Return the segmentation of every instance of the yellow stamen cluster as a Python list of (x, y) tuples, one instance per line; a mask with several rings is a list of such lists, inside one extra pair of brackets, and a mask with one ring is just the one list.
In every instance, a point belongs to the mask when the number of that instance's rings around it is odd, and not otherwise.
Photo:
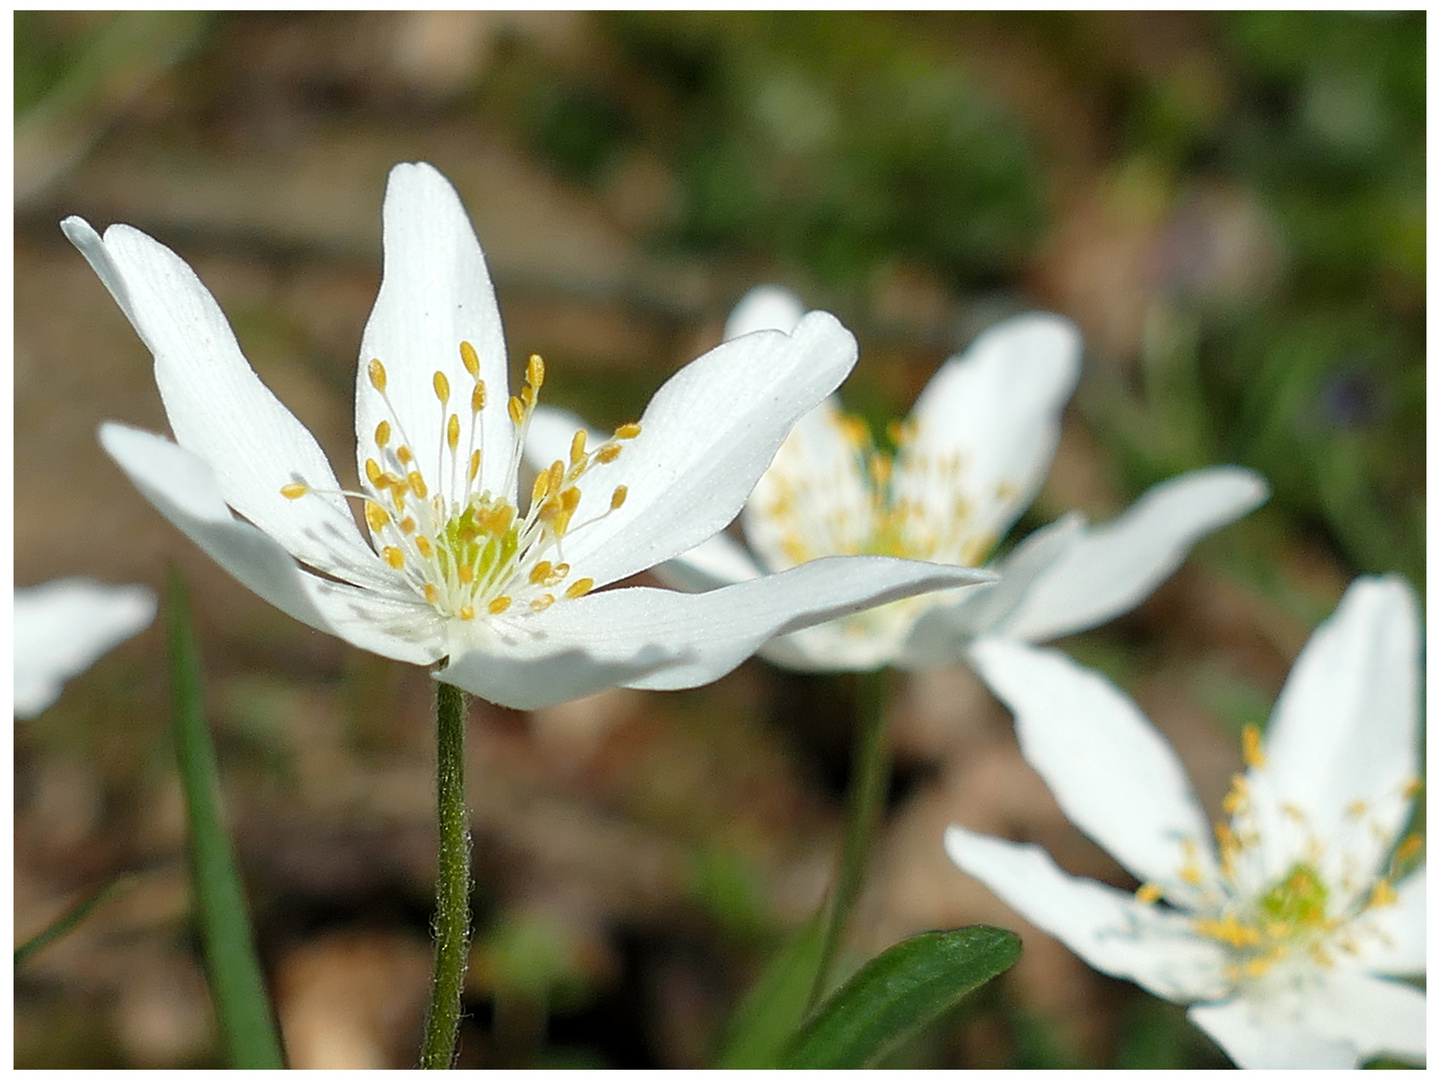
[[(482, 452), (478, 444), (488, 397), (478, 354), (469, 341), (459, 344), (461, 362), (472, 381), (467, 425), (451, 406), (453, 394), (449, 375), (435, 370), (430, 383), (438, 406), (438, 456), (423, 468), (413, 443), (387, 393), (388, 373), (379, 359), (369, 361), (366, 378), (391, 413), (374, 430), (375, 456), (364, 459), (362, 493), (342, 493), (364, 500), (364, 517), (383, 562), (404, 577), (424, 601), (445, 616), (469, 622), (482, 613), (497, 617), (519, 606), (526, 611), (543, 611), (554, 603), (571, 570), (559, 555), (565, 535), (587, 522), (574, 522), (582, 497), (579, 481), (593, 468), (616, 460), (624, 443), (640, 434), (639, 425), (627, 424), (593, 450), (587, 449), (585, 432), (576, 432), (567, 461), (556, 461), (536, 477), (527, 509), (520, 513), (515, 489), (521, 452), (545, 373), (540, 356), (529, 357), (524, 386), (506, 405), (513, 430), (511, 457), (499, 492), (481, 487)], [(561, 597), (575, 599), (595, 587), (592, 578), (579, 578), (564, 588)], [(298, 499), (313, 490), (299, 480), (280, 489), (285, 498)], [(610, 508), (592, 521), (614, 511), (624, 502), (627, 489), (621, 484), (611, 493)]]
[[(1411, 867), (1424, 842), (1412, 835), (1396, 846), (1388, 872), (1368, 885), (1358, 887), (1341, 871), (1338, 881), (1325, 875), (1335, 867), (1301, 807), (1273, 801), (1265, 773), (1267, 762), (1259, 729), (1249, 725), (1242, 731), (1242, 751), (1249, 772), (1234, 776), (1222, 806), (1229, 819), (1213, 825), (1219, 859), (1218, 878), (1202, 869), (1199, 845), (1191, 838), (1182, 839), (1176, 877), (1191, 894), (1179, 905), (1199, 912), (1189, 923), (1196, 934), (1225, 945), (1231, 954), (1223, 972), (1232, 982), (1263, 977), (1281, 963), (1299, 959), (1325, 968), (1334, 963), (1333, 951), (1354, 952), (1365, 934), (1376, 932), (1355, 921), (1367, 911), (1396, 902), (1396, 883)], [(1279, 814), (1269, 827), (1297, 830), (1297, 856), (1278, 872), (1263, 860), (1279, 848), (1262, 849), (1256, 803), (1267, 801)], [(1344, 809), (1351, 826), (1379, 830), (1370, 803), (1358, 799)], [(1138, 903), (1152, 905), (1165, 898), (1165, 886), (1147, 881), (1134, 894)]]
[[(756, 545), (770, 550), (772, 568), (781, 569), (825, 556), (868, 554), (893, 556), (969, 566), (980, 565), (996, 539), (978, 520), (977, 510), (960, 480), (967, 464), (957, 452), (938, 457), (925, 453), (915, 445), (913, 423), (891, 422), (886, 431), (896, 450), (893, 455), (876, 446), (864, 421), (852, 415), (831, 414), (836, 432), (852, 456), (850, 462), (835, 462), (832, 473), (817, 472), (814, 464), (826, 456), (802, 445), (803, 431), (784, 444), (756, 492), (755, 513), (764, 519), (766, 536)], [(1013, 502), (1019, 492), (1013, 484), (1001, 482), (993, 495), (998, 502)], [(852, 470), (858, 471), (861, 491), (848, 500), (844, 493), (855, 489)]]

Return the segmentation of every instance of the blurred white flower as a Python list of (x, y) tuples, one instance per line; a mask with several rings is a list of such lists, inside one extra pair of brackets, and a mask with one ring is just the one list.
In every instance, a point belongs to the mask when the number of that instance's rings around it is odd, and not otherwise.
[[(75, 216), (62, 223), (154, 355), (156, 379), (176, 441), (113, 423), (100, 430), (104, 447), (157, 509), (247, 587), (299, 620), (380, 655), (418, 664), (450, 661), (437, 677), (499, 704), (531, 709), (619, 683), (655, 688), (687, 687), (711, 681), (740, 663), (771, 635), (926, 589), (961, 585), (982, 577), (892, 560), (834, 560), (797, 573), (701, 596), (638, 588), (595, 591), (689, 548), (731, 521), (795, 420), (833, 390), (855, 364), (855, 340), (832, 316), (814, 312), (792, 328), (725, 344), (678, 372), (655, 396), (641, 420), (593, 441), (575, 432), (521, 500), (519, 455), (545, 374), (542, 360), (532, 356), (519, 395), (509, 396), (506, 351), (494, 292), (476, 236), (453, 187), (428, 164), (400, 164), (391, 172), (383, 213), (385, 264), (380, 292), (364, 333), (356, 396), (358, 491), (344, 491), (315, 439), (255, 376), (214, 298), (176, 254), (130, 226), (112, 225), (103, 238)], [(358, 530), (347, 499), (360, 501), (371, 542)]]
[[(1078, 379), (1082, 341), (1073, 325), (1059, 316), (1027, 313), (992, 328), (939, 370), (917, 401), (908, 420), (892, 426), (893, 457), (876, 448), (863, 421), (843, 413), (830, 397), (797, 423), (745, 505), (742, 520), (749, 551), (723, 532), (655, 569), (658, 577), (677, 587), (700, 591), (787, 570), (825, 556), (877, 554), (978, 567), (1037, 495), (1056, 451), (1062, 411)], [(1250, 470), (1217, 466), (1157, 484), (1118, 520), (1092, 529), (1075, 513), (1033, 533), (994, 566), (1000, 580), (983, 588), (928, 593), (776, 638), (760, 654), (782, 666), (815, 671), (870, 669), (889, 664), (911, 669), (957, 663), (971, 640), (985, 635), (1041, 641), (1092, 627), (1134, 607), (1176, 569), (1197, 539), (1250, 511), (1267, 497), (1266, 484)], [(726, 325), (731, 340), (759, 330), (792, 328), (804, 315), (799, 300), (783, 289), (762, 285), (743, 298)], [(531, 440), (537, 457), (554, 454), (578, 421), (571, 415), (541, 409)]]
[(1244, 732), (1245, 774), (1235, 776), (1224, 806), (1229, 819), (1211, 827), (1174, 751), (1125, 695), (1060, 653), (1005, 641), (978, 642), (972, 656), (982, 677), (1015, 714), (1020, 747), (1070, 819), (1143, 883), (1134, 895), (1060, 871), (1044, 850), (951, 827), (944, 840), (951, 859), (1035, 925), (1054, 935), (1094, 967), (1190, 1007), (1188, 1015), (1242, 1067), (1350, 1067), (1379, 1053), (1424, 1060), (1425, 993), (1387, 976), (1423, 975), (1425, 968), (1425, 877), (1420, 836), (1402, 838), (1418, 788), (1419, 621), (1412, 590), (1401, 578), (1359, 579), (1303, 650), (1282, 692), (1263, 739), (1253, 727)]
[(155, 617), (156, 601), (153, 591), (139, 585), (111, 586), (80, 578), (68, 578), (14, 591), (14, 714), (21, 719), (38, 715), (57, 699), (66, 680), (88, 669), (100, 656), (147, 627)]

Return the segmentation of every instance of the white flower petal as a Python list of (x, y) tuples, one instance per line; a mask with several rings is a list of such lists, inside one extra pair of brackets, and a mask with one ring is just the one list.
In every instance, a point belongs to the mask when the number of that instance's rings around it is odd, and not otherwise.
[(1027, 762), (1042, 776), (1068, 819), (1107, 850), (1139, 880), (1161, 885), (1170, 899), (1183, 907), (1193, 892), (1180, 878), (1183, 841), (1192, 844), (1197, 868), (1206, 881), (1216, 877), (1209, 822), (1174, 751), (1129, 698), (1103, 678), (1054, 649), (1039, 649), (1002, 639), (982, 639), (971, 648), (972, 661), (979, 674), (1015, 715), (1017, 737)]
[[(400, 431), (391, 438), (406, 440), (428, 485), (461, 498), (470, 449), (482, 449), (480, 488), (509, 498), (515, 429), (507, 413), (508, 373), (504, 337), (494, 291), (481, 249), (463, 205), (451, 184), (429, 164), (401, 163), (391, 170), (383, 208), (384, 266), (380, 290), (363, 335), (356, 393), (356, 425), (359, 467), (363, 476), (365, 459), (376, 455), (374, 434), (379, 421), (398, 418)], [(477, 352), (488, 398), (472, 441), (471, 401), (474, 380), (462, 364), (460, 342), (469, 341)], [(458, 466), (452, 469), (448, 450), (441, 455), (445, 416), (459, 416)], [(386, 369), (391, 412), (370, 382), (367, 365), (378, 358)], [(451, 399), (443, 411), (432, 382), (436, 370), (448, 378)]]
[(1269, 492), (1263, 480), (1250, 470), (1233, 467), (1217, 467), (1188, 473), (1151, 487), (1120, 519), (1094, 528), (1036, 581), (1015, 614), (996, 630), (1005, 636), (1028, 641), (1043, 641), (1092, 627), (1136, 606), (1182, 563), (1191, 546), (1200, 538), (1247, 513), (1264, 501)]
[[(678, 371), (654, 396), (640, 421), (642, 430), (613, 463), (594, 468), (578, 481), (583, 500), (563, 544), (563, 558), (600, 585), (619, 580), (688, 550), (726, 526), (735, 517), (791, 427), (844, 379), (856, 361), (855, 338), (827, 313), (812, 312), (788, 336), (775, 331), (753, 333), (721, 345)], [(620, 509), (601, 517), (616, 486), (627, 486), (628, 498)]]
[(798, 298), (788, 290), (775, 285), (761, 285), (753, 288), (742, 297), (730, 314), (724, 329), (724, 339), (728, 340), (759, 330), (772, 329), (790, 333), (805, 313), (805, 308)]
[(602, 663), (629, 661), (651, 643), (660, 642), (679, 659), (653, 673), (626, 683), (645, 689), (680, 689), (707, 683), (730, 671), (773, 636), (855, 612), (860, 609), (937, 588), (951, 588), (979, 578), (983, 571), (880, 557), (820, 559), (795, 569), (703, 593), (684, 593), (648, 588), (618, 588), (555, 604), (541, 614), (523, 617), (524, 630), (535, 635), (534, 647), (557, 650), (580, 649)]
[(292, 501), (281, 496), (281, 487), (298, 479), (330, 493), (340, 487), (324, 454), (308, 430), (263, 385), (245, 359), (219, 306), (190, 268), (170, 250), (131, 226), (111, 225), (103, 241), (84, 220), (71, 216), (62, 223), (63, 230), (99, 275), (154, 356), (155, 377), (176, 441), (209, 464), (224, 500), (300, 560), (333, 575), (368, 584), (383, 579), (383, 570), (357, 529), (343, 496), (317, 493)]
[(679, 556), (653, 567), (652, 572), (666, 585), (693, 593), (759, 577), (763, 573), (743, 546), (722, 531)]
[[(1058, 442), (1061, 414), (1078, 378), (1082, 347), (1079, 333), (1069, 321), (1054, 315), (1034, 313), (1012, 318), (986, 331), (961, 355), (948, 361), (934, 376), (912, 409), (913, 436), (895, 462), (898, 495), (928, 506), (936, 521), (950, 514), (956, 493), (965, 499), (970, 532), (997, 542), (1035, 497), (1049, 469)], [(946, 462), (958, 458), (959, 468), (953, 479), (940, 472)]]
[(961, 593), (955, 602), (934, 607), (920, 617), (896, 662), (901, 667), (912, 670), (954, 663), (963, 658), (972, 640), (985, 634), (1002, 621), (1025, 599), (1035, 580), (1084, 535), (1084, 516), (1072, 513), (1032, 533), (1001, 562), (988, 567), (1000, 573), (999, 581)]
[(946, 829), (944, 840), (947, 855), (961, 869), (980, 880), (1024, 918), (1060, 940), (1098, 971), (1132, 980), (1156, 995), (1179, 1001), (1213, 998), (1229, 988), (1221, 973), (1225, 958), (1222, 947), (1193, 933), (1185, 916), (1162, 907), (1142, 905), (1125, 893), (1092, 880), (1073, 877), (1060, 870), (1041, 847), (988, 837), (953, 825)]
[(892, 636), (873, 630), (861, 632), (844, 619), (811, 626), (773, 639), (761, 647), (758, 654), (771, 662), (790, 670), (814, 673), (873, 670), (894, 662), (900, 644)]
[(514, 642), (497, 641), (482, 649), (461, 653), (433, 677), (501, 706), (523, 710), (537, 709), (587, 695), (641, 677), (682, 659), (682, 654), (653, 643), (641, 643), (630, 653), (601, 659), (583, 647), (565, 648), (553, 653), (537, 655), (532, 644), (521, 640)]
[(1422, 976), (1426, 969), (1426, 868), (1422, 866), (1397, 885), (1395, 904), (1372, 908), (1363, 914), (1357, 922), (1355, 936), (1361, 966), (1377, 975)]
[(745, 535), (758, 560), (771, 570), (783, 570), (813, 558), (862, 553), (875, 530), (870, 492), (856, 448), (842, 430), (843, 417), (834, 398), (827, 398), (796, 423), (753, 490), (741, 516)]
[(1425, 1052), (1425, 994), (1417, 989), (1352, 970), (1340, 969), (1290, 985), (1273, 987), (1270, 979), (1227, 1002), (1192, 1006), (1189, 1019), (1212, 1037), (1241, 1068), (1353, 1068), (1370, 1058), (1385, 1054), (1423, 1063)]
[(249, 523), (234, 518), (206, 461), (160, 436), (109, 422), (101, 427), (101, 444), (146, 498), (181, 531), (249, 589), (273, 605), (307, 625), (339, 637), (365, 650), (406, 662), (424, 664), (440, 659), (438, 616), (417, 598), (394, 588), (386, 594), (320, 578), (303, 570), (278, 543)]
[[(1267, 778), (1278, 799), (1301, 810), (1318, 836), (1335, 837), (1343, 830), (1355, 838), (1346, 850), (1360, 860), (1356, 868), (1362, 878), (1370, 878), (1408, 812), (1408, 801), (1400, 796), (1406, 783), (1418, 776), (1418, 680), (1420, 668), (1419, 619), (1413, 592), (1403, 578), (1359, 578), (1347, 591), (1336, 611), (1311, 637), (1287, 679), (1266, 732)], [(1355, 802), (1364, 803), (1380, 836), (1345, 819)]]
[(14, 591), (14, 714), (24, 719), (38, 715), (58, 697), (65, 680), (87, 669), (103, 654), (148, 626), (154, 618), (157, 603), (153, 591), (140, 585), (108, 586), (81, 578), (68, 578)]

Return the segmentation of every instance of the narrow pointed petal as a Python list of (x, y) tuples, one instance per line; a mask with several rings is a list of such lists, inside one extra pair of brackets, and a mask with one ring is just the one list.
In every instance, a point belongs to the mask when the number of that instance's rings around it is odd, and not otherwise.
[(982, 577), (979, 571), (879, 557), (821, 559), (789, 571), (701, 593), (683, 593), (651, 588), (617, 588), (556, 604), (541, 614), (523, 617), (524, 632), (531, 636), (533, 648), (578, 649), (602, 664), (630, 662), (658, 642), (677, 659), (626, 684), (648, 689), (678, 689), (705, 684), (732, 670), (774, 636), (855, 612), (860, 609), (937, 588), (953, 588)]
[(101, 444), (146, 498), (181, 531), (250, 590), (302, 623), (346, 640), (360, 648), (398, 660), (424, 665), (440, 658), (434, 643), (439, 637), (434, 613), (428, 606), (394, 588), (386, 594), (320, 578), (301, 569), (285, 549), (250, 523), (234, 518), (207, 463), (185, 449), (154, 434), (112, 423), (101, 426)]
[(153, 355), (156, 381), (177, 442), (210, 465), (224, 500), (301, 561), (336, 576), (369, 583), (381, 573), (376, 558), (360, 534), (344, 498), (336, 494), (312, 494), (293, 501), (282, 496), (280, 488), (297, 480), (331, 493), (340, 487), (324, 454), (311, 434), (260, 381), (245, 359), (218, 304), (188, 266), (170, 250), (132, 227), (113, 224), (102, 240), (82, 218), (69, 217), (61, 224), (65, 233), (94, 268)]
[(1032, 533), (1001, 562), (990, 567), (999, 573), (999, 581), (958, 594), (955, 602), (933, 607), (918, 620), (897, 661), (898, 666), (912, 670), (955, 663), (964, 658), (971, 642), (1004, 621), (1025, 599), (1035, 581), (1083, 536), (1085, 529), (1083, 516), (1072, 513)]
[(1181, 880), (1182, 845), (1192, 845), (1197, 868), (1205, 881), (1216, 878), (1210, 824), (1173, 749), (1128, 697), (1103, 678), (1054, 649), (1042, 650), (1001, 639), (984, 639), (972, 646), (972, 662), (987, 684), (1015, 714), (1017, 737), (1026, 760), (1044, 779), (1068, 819), (1108, 851), (1140, 881), (1160, 884), (1171, 899), (1183, 906), (1192, 889)]
[(1030, 641), (1043, 641), (1093, 627), (1138, 605), (1181, 564), (1194, 542), (1251, 511), (1268, 497), (1268, 488), (1260, 477), (1246, 468), (1218, 467), (1185, 474), (1152, 487), (1119, 519), (1095, 528), (1036, 580), (1022, 604), (997, 631), (1008, 637)]
[(819, 557), (863, 552), (875, 530), (868, 481), (861, 475), (861, 459), (854, 444), (843, 428), (844, 419), (833, 398), (827, 398), (797, 421), (754, 488), (742, 514), (745, 536), (760, 562), (772, 570), (782, 570)]
[[(655, 394), (640, 421), (642, 430), (613, 463), (593, 469), (578, 481), (583, 500), (563, 546), (564, 559), (601, 585), (624, 578), (694, 547), (733, 520), (793, 424), (834, 390), (855, 364), (855, 338), (826, 312), (811, 312), (789, 336), (775, 331), (756, 333), (725, 343), (680, 370)], [(614, 488), (624, 485), (629, 495), (621, 508), (605, 515)]]
[(724, 329), (724, 339), (729, 340), (760, 330), (772, 329), (790, 333), (805, 313), (805, 308), (798, 298), (788, 290), (775, 285), (761, 285), (753, 288), (742, 297), (730, 314)]
[(14, 713), (19, 718), (31, 718), (46, 709), (59, 695), (65, 680), (88, 669), (104, 653), (147, 627), (155, 616), (156, 600), (153, 591), (142, 586), (107, 586), (83, 578), (68, 578), (14, 591)]
[[(1072, 323), (1058, 316), (1036, 313), (1011, 318), (980, 335), (965, 353), (948, 361), (931, 380), (912, 411), (913, 438), (896, 460), (898, 495), (928, 506), (935, 521), (950, 515), (955, 493), (963, 497), (969, 532), (995, 544), (1033, 500), (1049, 470), (1059, 438), (1061, 414), (1077, 382), (1081, 355), (1081, 338)], [(957, 470), (952, 478), (942, 471), (953, 467)]]
[[(513, 498), (508, 486), (513, 461), (514, 427), (507, 413), (508, 372), (504, 338), (494, 290), (478, 240), (454, 187), (431, 165), (401, 163), (391, 170), (383, 208), (384, 266), (380, 290), (363, 335), (357, 383), (356, 424), (359, 469), (363, 476), (367, 456), (384, 464), (375, 445), (375, 429), (383, 419), (398, 428), (391, 440), (406, 440), (427, 483), (456, 497), (462, 490), (471, 449), (482, 449), (480, 487)], [(486, 388), (486, 403), (476, 428), (470, 406), (474, 381), (462, 362), (460, 345), (463, 340), (475, 347)], [(448, 415), (458, 415), (460, 429), (455, 468), (442, 441)], [(384, 365), (391, 410), (373, 386), (367, 367), (376, 358)], [(445, 408), (437, 398), (433, 379), (437, 370), (446, 376), (452, 397)]]
[(1193, 1006), (1188, 1018), (1213, 1038), (1240, 1068), (1354, 1068), (1369, 1058), (1385, 1055), (1423, 1063), (1425, 1056), (1425, 993), (1412, 987), (1378, 978), (1350, 969), (1340, 969), (1312, 981), (1272, 987), (1267, 984), (1225, 1002)]
[[(1418, 776), (1419, 617), (1413, 591), (1402, 578), (1359, 578), (1346, 592), (1334, 614), (1312, 636), (1291, 671), (1266, 731), (1267, 778), (1279, 801), (1295, 804), (1321, 838), (1354, 833), (1355, 842), (1346, 846), (1351, 855), (1365, 854), (1355, 870), (1364, 881), (1372, 877), (1409, 810), (1409, 800), (1402, 796), (1406, 784)], [(1356, 805), (1365, 807), (1374, 830), (1356, 827), (1348, 817)]]
[(1362, 916), (1363, 926), (1356, 929), (1357, 945), (1361, 948), (1360, 961), (1365, 969), (1380, 975), (1423, 976), (1426, 969), (1426, 868), (1422, 866), (1398, 885), (1395, 904), (1370, 909)]
[(1073, 877), (1061, 871), (1042, 848), (986, 836), (952, 825), (944, 833), (945, 852), (958, 867), (978, 879), (1028, 921), (1055, 937), (1097, 970), (1133, 981), (1159, 996), (1178, 1001), (1214, 998), (1229, 989), (1221, 974), (1225, 959), (1222, 947), (1191, 932), (1187, 918), (1177, 912), (1136, 902), (1130, 895), (1092, 880)]

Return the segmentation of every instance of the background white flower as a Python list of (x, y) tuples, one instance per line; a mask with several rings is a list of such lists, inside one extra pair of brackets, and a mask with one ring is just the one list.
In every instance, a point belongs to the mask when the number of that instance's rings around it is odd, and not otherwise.
[(1425, 968), (1425, 871), (1409, 872), (1422, 850), (1418, 836), (1401, 840), (1418, 786), (1419, 623), (1414, 595), (1402, 578), (1359, 579), (1303, 650), (1280, 696), (1263, 741), (1253, 727), (1245, 730), (1246, 773), (1235, 778), (1224, 805), (1230, 820), (1211, 827), (1171, 747), (1124, 694), (1058, 652), (999, 640), (976, 643), (973, 660), (984, 679), (1015, 714), (1020, 747), (1072, 822), (1105, 848), (1143, 884), (1134, 895), (1062, 873), (1041, 848), (980, 835), (953, 825), (944, 837), (948, 855), (1030, 921), (1057, 937), (1093, 966), (1178, 1002), (1192, 1003), (1188, 1016), (1244, 1067), (1349, 1067), (1380, 1053), (1423, 1060), (1425, 1049), (1425, 993), (1386, 976), (1423, 975)]
[[(391, 172), (383, 213), (385, 274), (364, 334), (356, 397), (358, 492), (344, 492), (317, 441), (254, 375), (215, 299), (176, 254), (130, 226), (111, 225), (103, 239), (79, 217), (62, 223), (154, 355), (156, 380), (176, 441), (112, 423), (101, 427), (102, 445), (158, 510), (245, 585), (300, 621), (378, 654), (422, 665), (450, 659), (438, 677), (500, 704), (530, 709), (619, 683), (664, 688), (701, 685), (732, 669), (771, 635), (924, 589), (961, 585), (981, 577), (894, 560), (831, 560), (784, 579), (698, 597), (647, 588), (593, 592), (691, 547), (731, 521), (793, 423), (840, 383), (855, 362), (855, 340), (832, 316), (814, 312), (792, 328), (725, 344), (676, 373), (656, 394), (640, 421), (596, 440), (568, 439), (523, 498), (519, 486), (520, 452), (544, 377), (544, 363), (532, 356), (521, 391), (511, 397), (499, 312), (481, 249), (454, 188), (428, 164), (400, 164)], [(371, 538), (361, 535), (347, 501), (359, 499)]]
[(57, 699), (66, 680), (88, 669), (101, 655), (148, 627), (157, 611), (154, 591), (139, 585), (110, 586), (82, 578), (68, 578), (14, 591), (14, 714), (21, 719), (38, 715)]
[[(893, 459), (876, 449), (862, 420), (844, 415), (832, 396), (798, 422), (746, 504), (742, 520), (749, 551), (723, 532), (656, 568), (657, 575), (675, 586), (699, 591), (784, 570), (823, 556), (881, 554), (978, 567), (1036, 496), (1047, 474), (1058, 443), (1061, 414), (1078, 378), (1082, 344), (1075, 326), (1059, 316), (1033, 313), (999, 323), (939, 369), (905, 421), (890, 432), (899, 449)], [(1185, 474), (1151, 488), (1122, 518), (1092, 529), (1075, 513), (1033, 533), (995, 566), (1000, 580), (984, 588), (932, 593), (776, 638), (760, 650), (768, 660), (805, 671), (868, 669), (890, 664), (912, 669), (958, 662), (971, 639), (991, 634), (1035, 642), (1090, 628), (1135, 606), (1176, 569), (1197, 539), (1250, 511), (1267, 498), (1266, 484), (1249, 469), (1218, 467)], [(760, 330), (793, 327), (804, 311), (792, 293), (763, 285), (746, 294), (726, 325), (730, 340)], [(541, 409), (530, 440), (538, 459), (554, 453), (579, 421), (571, 415)]]

